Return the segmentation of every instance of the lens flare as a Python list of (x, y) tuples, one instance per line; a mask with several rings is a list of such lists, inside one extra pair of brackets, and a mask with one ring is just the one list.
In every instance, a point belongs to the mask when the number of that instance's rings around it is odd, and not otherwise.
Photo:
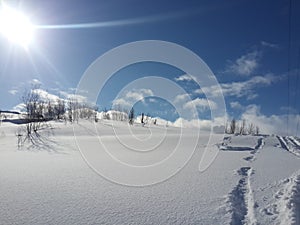
[(34, 28), (27, 16), (26, 16), (22, 13), (16, 10), (6, 6), (5, 7), (4, 5), (0, 11), (0, 33), (4, 36), (10, 41), (16, 44), (18, 44), (24, 47), (28, 46), (32, 40), (33, 36), (33, 32)]

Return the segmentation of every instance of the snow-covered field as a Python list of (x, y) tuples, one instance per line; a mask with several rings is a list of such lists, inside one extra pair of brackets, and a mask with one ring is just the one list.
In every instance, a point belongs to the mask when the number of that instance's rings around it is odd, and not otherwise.
[[(200, 132), (199, 141), (195, 152), (188, 163), (175, 175), (160, 183), (143, 187), (126, 186), (114, 183), (96, 173), (85, 161), (77, 146), (76, 141), (90, 149), (95, 145), (93, 137), (99, 136), (106, 147), (119, 159), (130, 164), (142, 165), (152, 163), (168, 156), (176, 145), (180, 128), (158, 126), (146, 127), (135, 124), (129, 134), (127, 122), (100, 121), (96, 125), (99, 134), (95, 131), (93, 123), (81, 121), (74, 125), (77, 140), (74, 136), (72, 125), (56, 122), (48, 123), (52, 126), (41, 133), (43, 137), (35, 147), (27, 143), (18, 149), (16, 134), (19, 125), (8, 123), (1, 123), (0, 131), (0, 224), (300, 224), (300, 152), (299, 139), (293, 137), (267, 136), (236, 136), (226, 135), (223, 144), (219, 133), (215, 142), (207, 147), (208, 134)], [(152, 151), (148, 157), (123, 153), (126, 146), (121, 147), (116, 143), (120, 140), (138, 148), (141, 141), (149, 139), (149, 149), (155, 142), (160, 143), (156, 151)], [(202, 172), (197, 169), (206, 146), (209, 151), (220, 151), (209, 168)], [(197, 135), (194, 129), (186, 129), (185, 134), (188, 141), (182, 148), (193, 148), (192, 141)], [(109, 162), (103, 164), (108, 171), (115, 169)], [(125, 177), (131, 174), (122, 173)], [(115, 131), (118, 137), (117, 141)]]

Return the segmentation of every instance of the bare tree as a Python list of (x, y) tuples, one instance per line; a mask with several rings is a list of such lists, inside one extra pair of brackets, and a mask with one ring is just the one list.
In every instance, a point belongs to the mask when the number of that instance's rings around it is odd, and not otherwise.
[(230, 124), (230, 128), (229, 132), (230, 134), (234, 134), (236, 130), (237, 126), (236, 120), (234, 119), (232, 119)]
[(79, 113), (79, 117), (82, 119), (91, 119), (93, 116), (95, 112), (95, 107), (91, 106), (92, 105), (85, 103), (81, 103), (83, 104), (78, 104), (78, 109), (77, 109)]
[(229, 134), (227, 133), (229, 133), (229, 129), (228, 126), (229, 128), (228, 124), (228, 120), (225, 124), (225, 129), (224, 127), (225, 133)]
[(148, 124), (150, 118), (150, 114), (148, 112), (144, 117), (144, 121), (143, 119), (144, 124)]
[(129, 113), (128, 120), (129, 118), (129, 124), (132, 125), (133, 125), (135, 115), (134, 114), (134, 110), (132, 107)]
[(99, 108), (96, 104), (94, 107), (94, 120), (97, 124), (98, 120), (98, 112)]
[(47, 110), (46, 115), (47, 119), (51, 120), (54, 119), (54, 115), (55, 116), (53, 103), (49, 100), (46, 108), (47, 108), (46, 112)]
[(56, 118), (56, 119), (60, 120), (58, 119), (62, 119), (66, 111), (65, 101), (61, 99), (58, 99), (55, 105), (54, 106), (54, 114)]
[(252, 123), (250, 123), (248, 127), (248, 134), (249, 134), (253, 135), (254, 133), (255, 125)]
[(23, 133), (21, 129), (19, 127), (18, 129), (15, 133), (15, 134), (17, 138), (17, 143), (19, 149), (23, 144), (24, 143), (23, 140)]
[(141, 116), (141, 123), (144, 124), (144, 113), (142, 113)]
[(260, 129), (257, 125), (255, 129), (255, 134), (258, 135), (259, 135), (260, 131)]
[(241, 135), (245, 135), (246, 133), (246, 121), (247, 120), (243, 119), (239, 128), (239, 134)]
[(128, 115), (129, 113), (128, 109), (123, 109), (122, 117), (122, 121), (126, 121), (128, 119)]
[(121, 105), (117, 104), (119, 105), (114, 106), (114, 110), (118, 112), (120, 113), (116, 113), (115, 120), (122, 121), (122, 109)]
[[(33, 89), (24, 92), (23, 96), (21, 98), (25, 106), (26, 114), (25, 120), (26, 124), (25, 129), (26, 136), (24, 140), (28, 140), (32, 142), (32, 144), (35, 144), (37, 139), (39, 139), (40, 135), (39, 136), (38, 131), (42, 128), (46, 121), (44, 117), (45, 108), (45, 104), (41, 99), (37, 88), (36, 90), (33, 86)], [(17, 136), (20, 137), (20, 135)]]
[(103, 118), (104, 119), (110, 120), (110, 116), (107, 109), (105, 107), (103, 113), (104, 113)]
[(68, 101), (68, 105), (67, 105), (69, 121), (72, 123), (76, 121), (77, 121), (77, 124), (79, 119), (79, 114), (78, 110), (79, 108), (79, 104), (76, 98), (69, 98)]

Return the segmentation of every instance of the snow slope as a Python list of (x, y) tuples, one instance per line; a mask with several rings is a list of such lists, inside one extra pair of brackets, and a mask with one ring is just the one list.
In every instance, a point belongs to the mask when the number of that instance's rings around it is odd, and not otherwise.
[[(145, 187), (133, 187), (121, 185), (111, 182), (96, 173), (87, 164), (78, 149), (71, 125), (55, 122), (43, 134), (43, 138), (35, 147), (27, 144), (18, 149), (15, 133), (19, 126), (8, 123), (1, 123), (0, 132), (0, 224), (300, 224), (300, 158), (285, 147), (277, 136), (227, 136), (223, 144), (220, 140), (221, 135), (216, 138), (215, 144), (207, 145), (208, 133), (200, 133), (198, 146), (190, 161), (175, 175), (163, 182)], [(127, 123), (114, 121), (101, 120), (96, 126), (100, 138), (115, 156), (126, 162), (139, 165), (149, 164), (168, 156), (175, 146), (180, 128), (157, 126), (143, 127), (137, 124), (132, 127), (132, 134), (128, 133)], [(148, 148), (155, 142), (161, 141), (161, 137), (166, 134), (162, 146), (148, 156), (141, 155), (135, 156), (125, 153), (126, 146), (121, 147), (117, 143), (115, 132), (123, 143), (139, 147), (140, 141), (150, 139)], [(78, 141), (91, 148), (96, 146), (92, 138), (97, 136), (93, 123), (82, 121), (74, 125)], [(203, 172), (198, 171), (199, 163), (206, 147), (211, 151), (220, 149), (217, 157), (208, 169)], [(194, 139), (196, 131), (192, 129), (186, 129), (186, 136)], [(296, 148), (297, 138), (289, 137), (287, 146), (292, 145)], [(110, 164), (106, 163), (108, 170), (114, 169)], [(188, 141), (183, 148), (190, 148)]]

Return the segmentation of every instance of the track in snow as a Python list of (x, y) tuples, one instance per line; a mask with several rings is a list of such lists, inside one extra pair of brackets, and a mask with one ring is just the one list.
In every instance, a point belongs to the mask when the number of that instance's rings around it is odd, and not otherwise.
[(255, 150), (257, 150), (262, 149), (265, 143), (264, 139), (262, 136), (260, 139), (259, 137), (257, 144), (254, 149)]
[(282, 181), (280, 190), (274, 195), (275, 202), (264, 209), (263, 210), (264, 213), (272, 218), (275, 224), (280, 224), (284, 225), (289, 224), (293, 224), (297, 225), (300, 224), (300, 175), (295, 175)]
[(284, 137), (280, 136), (277, 136), (278, 139), (282, 148), (287, 150), (289, 152), (299, 157), (300, 157), (300, 145), (299, 141), (294, 138), (295, 137), (289, 136)]
[(220, 150), (235, 151), (256, 151), (260, 149), (264, 146), (264, 138), (262, 137), (260, 137), (257, 141), (256, 145), (252, 147), (246, 146), (232, 146), (231, 143), (231, 137), (225, 137), (222, 144), (219, 144), (219, 148)]
[[(231, 143), (231, 137), (225, 137), (223, 143), (219, 145), (219, 149), (221, 150), (228, 151), (250, 151), (251, 155), (244, 158), (245, 161), (251, 162), (255, 160), (255, 155), (259, 150), (263, 148), (264, 144), (265, 144), (264, 137), (261, 137), (257, 139), (257, 143), (253, 147), (241, 146), (232, 146)], [(249, 137), (251, 137), (250, 135)]]
[(251, 155), (249, 156), (244, 158), (244, 160), (249, 161), (247, 162), (251, 162), (255, 160), (256, 158), (256, 156), (255, 156), (258, 151), (263, 148), (263, 147), (265, 143), (263, 136), (262, 138), (259, 138), (257, 142), (257, 144), (251, 152), (250, 151)]
[(250, 183), (250, 178), (253, 173), (253, 169), (250, 167), (241, 167), (237, 172), (241, 177), (237, 185), (229, 194), (228, 199), (228, 203), (230, 206), (231, 219), (231, 223), (229, 223), (233, 225), (246, 224), (255, 224), (256, 222), (254, 214), (254, 202), (253, 195)]

